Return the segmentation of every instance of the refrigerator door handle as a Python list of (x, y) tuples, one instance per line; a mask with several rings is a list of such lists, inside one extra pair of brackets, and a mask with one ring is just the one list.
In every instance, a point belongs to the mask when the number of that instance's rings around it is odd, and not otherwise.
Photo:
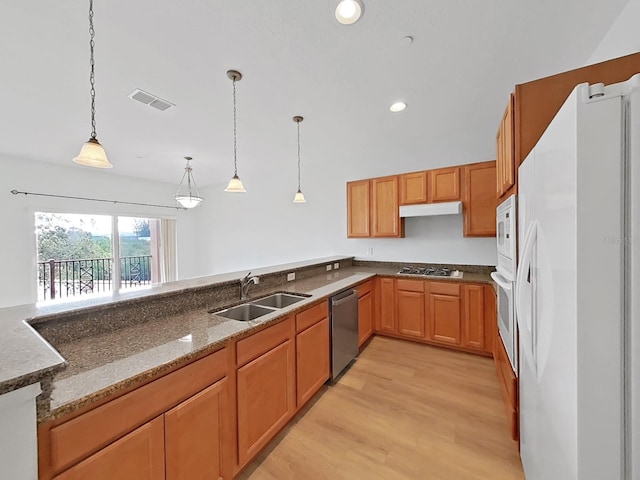
[(531, 356), (532, 363), (535, 369), (536, 363), (535, 319), (532, 314), (533, 301), (531, 288), (526, 289), (526, 284), (530, 283), (527, 278), (531, 268), (535, 243), (537, 239), (538, 222), (535, 219), (530, 225), (525, 237), (522, 257), (517, 269), (515, 296), (517, 321), (520, 326), (521, 332), (527, 336), (524, 348), (526, 354)]

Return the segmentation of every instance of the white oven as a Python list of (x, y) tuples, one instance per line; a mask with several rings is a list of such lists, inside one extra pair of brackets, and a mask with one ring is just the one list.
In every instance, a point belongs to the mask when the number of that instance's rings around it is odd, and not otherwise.
[(515, 281), (517, 252), (516, 235), (516, 195), (512, 195), (497, 207), (497, 218), (496, 233), (497, 241), (498, 261), (497, 270), (503, 277), (510, 281)]
[(514, 371), (518, 373), (517, 364), (518, 360), (517, 343), (517, 331), (515, 315), (514, 296), (517, 256), (516, 216), (517, 212), (516, 195), (512, 195), (497, 207), (497, 242), (498, 262), (496, 271), (490, 274), (497, 285), (498, 309), (498, 321), (499, 333)]
[(499, 333), (514, 371), (517, 376), (518, 370), (517, 333), (515, 317), (514, 292), (515, 286), (515, 282), (507, 280), (498, 272), (492, 272), (491, 276), (497, 285), (497, 312)]

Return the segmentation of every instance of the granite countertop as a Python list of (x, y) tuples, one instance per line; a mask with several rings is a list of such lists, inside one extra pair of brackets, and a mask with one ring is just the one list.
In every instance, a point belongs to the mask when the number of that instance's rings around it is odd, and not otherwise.
[[(220, 274), (158, 285), (142, 290), (119, 293), (68, 302), (56, 302), (45, 304), (32, 304), (0, 308), (0, 353), (0, 395), (28, 385), (39, 382), (46, 395), (50, 388), (50, 381), (53, 374), (65, 369), (67, 362), (31, 325), (64, 315), (111, 308), (125, 304), (135, 304), (151, 300), (188, 292), (194, 292), (201, 288), (209, 288), (213, 285), (220, 287), (237, 283), (238, 279), (247, 272), (246, 271)], [(294, 272), (312, 265), (335, 262), (354, 258), (349, 256), (331, 256), (307, 261), (254, 269), (252, 275), (266, 275), (282, 271)]]
[[(55, 348), (51, 347), (30, 325), (23, 321), (16, 323), (12, 338), (19, 339), (19, 349), (32, 348), (37, 355), (22, 367), (19, 362), (6, 365), (4, 359), (1, 373), (12, 370), (13, 374), (24, 372), (24, 378), (42, 380), (49, 376), (49, 386), (43, 386), (43, 391), (50, 396), (50, 401), (38, 403), (38, 422), (44, 422), (58, 418), (120, 391), (165, 373), (184, 363), (224, 347), (228, 342), (271, 325), (340, 291), (354, 286), (378, 275), (430, 280), (492, 283), (489, 274), (464, 272), (462, 278), (400, 275), (396, 264), (369, 264), (358, 265), (269, 288), (256, 289), (252, 297), (256, 299), (278, 291), (283, 291), (308, 295), (306, 299), (286, 308), (280, 309), (252, 321), (244, 322), (229, 319), (207, 312), (223, 309), (239, 302), (222, 299), (216, 303), (131, 324), (109, 331), (94, 333), (89, 328), (76, 332), (63, 328), (59, 331), (52, 327), (56, 322), (41, 322), (34, 325)], [(203, 279), (188, 282), (190, 286), (163, 286), (161, 294), (174, 288), (185, 290), (207, 284)], [(26, 312), (24, 308), (0, 309), (0, 322), (8, 316)], [(98, 302), (94, 300), (89, 302), (93, 308), (110, 308), (114, 302)], [(239, 274), (225, 274), (223, 282), (237, 283)], [(38, 312), (60, 316), (56, 306)], [(332, 257), (324, 262), (352, 257)], [(11, 361), (11, 355), (6, 355), (3, 348), (3, 356)], [(32, 372), (38, 367), (42, 367), (36, 374)], [(4, 378), (0, 374), (0, 388)]]

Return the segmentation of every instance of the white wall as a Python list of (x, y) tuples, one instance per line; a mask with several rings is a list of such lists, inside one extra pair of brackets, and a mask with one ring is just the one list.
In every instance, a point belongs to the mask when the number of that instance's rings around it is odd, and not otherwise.
[[(247, 194), (224, 193), (224, 183), (203, 189), (204, 201), (198, 209), (199, 234), (198, 255), (201, 260), (199, 275), (251, 268), (330, 255), (353, 255), (364, 260), (495, 265), (497, 258), (495, 238), (462, 238), (462, 215), (434, 218), (414, 218), (406, 220), (405, 239), (347, 239), (346, 234), (346, 181), (444, 166), (444, 162), (429, 165), (423, 158), (390, 163), (382, 171), (369, 169), (367, 162), (353, 161), (347, 151), (344, 161), (344, 169), (339, 172), (327, 171), (319, 161), (304, 166), (302, 189), (307, 199), (307, 204), (293, 204), (292, 199), (296, 189), (295, 176), (289, 172), (276, 180), (256, 179), (245, 183)], [(452, 158), (448, 165), (460, 163), (460, 156), (449, 154), (432, 158)], [(466, 162), (479, 161), (488, 158), (469, 154)], [(368, 248), (373, 248), (373, 255), (366, 254)]]
[(608, 31), (590, 57), (587, 64), (598, 63), (610, 59), (638, 52), (640, 51), (640, 0), (630, 0)]
[(36, 245), (34, 221), (34, 211), (44, 211), (164, 217), (177, 218), (178, 240), (178, 271), (180, 279), (192, 277), (198, 261), (195, 248), (196, 220), (191, 211), (155, 208), (33, 196), (14, 195), (9, 192), (14, 189), (24, 191), (168, 205), (172, 204), (176, 185), (172, 185), (119, 176), (112, 173), (75, 165), (64, 166), (48, 163), (15, 159), (0, 155), (0, 225), (2, 229), (0, 236), (0, 307), (34, 302), (36, 298)]

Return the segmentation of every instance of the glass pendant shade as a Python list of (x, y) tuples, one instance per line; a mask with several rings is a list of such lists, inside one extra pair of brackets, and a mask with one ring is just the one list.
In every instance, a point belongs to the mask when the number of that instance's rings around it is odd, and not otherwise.
[(225, 189), (225, 192), (238, 193), (242, 193), (246, 192), (246, 191), (240, 179), (237, 175), (234, 175), (230, 181)]
[[(187, 161), (184, 173), (177, 191), (174, 198), (181, 206), (188, 209), (196, 207), (203, 199), (200, 195), (192, 173), (192, 169), (190, 163), (191, 157), (184, 157)], [(186, 184), (184, 183), (186, 178)]]
[(78, 156), (73, 158), (73, 162), (83, 165), (96, 168), (112, 168), (113, 166), (108, 159), (105, 150), (96, 138), (91, 138), (85, 143), (84, 143)]
[(181, 196), (177, 195), (173, 198), (183, 207), (188, 209), (196, 207), (202, 200), (202, 198), (201, 197), (189, 196)]
[(306, 200), (303, 193), (299, 190), (298, 190), (294, 197), (293, 202), (294, 203), (306, 203)]

